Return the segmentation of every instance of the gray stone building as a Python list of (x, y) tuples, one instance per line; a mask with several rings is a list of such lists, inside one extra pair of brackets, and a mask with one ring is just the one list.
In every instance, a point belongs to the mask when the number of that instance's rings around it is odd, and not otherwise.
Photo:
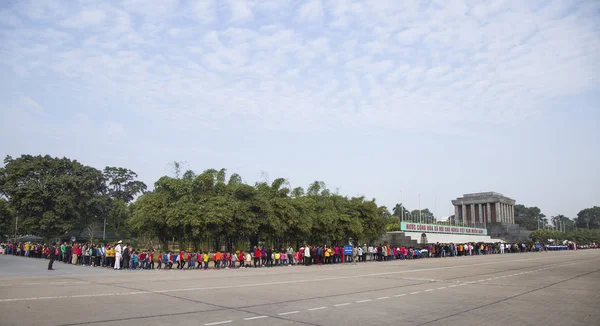
[(498, 223), (507, 224), (514, 224), (514, 210), (515, 200), (507, 197), (499, 193), (492, 192), (466, 194), (452, 201), (455, 209), (455, 217), (457, 221), (465, 224), (483, 227), (488, 224)]

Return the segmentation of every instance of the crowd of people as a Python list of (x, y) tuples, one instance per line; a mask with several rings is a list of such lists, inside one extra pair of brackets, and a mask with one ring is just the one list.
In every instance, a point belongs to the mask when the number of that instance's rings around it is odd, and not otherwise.
[[(205, 270), (210, 268), (219, 269), (273, 267), (299, 265), (319, 265), (349, 263), (355, 264), (370, 261), (408, 260), (429, 258), (460, 257), (495, 254), (509, 254), (555, 250), (552, 246), (532, 243), (497, 243), (433, 244), (420, 247), (389, 246), (386, 242), (378, 245), (348, 246), (314, 246), (308, 245), (295, 249), (290, 247), (277, 250), (263, 246), (255, 246), (249, 250), (222, 252), (218, 250), (213, 252), (203, 251), (161, 251), (134, 249), (130, 244), (119, 241), (114, 245), (82, 243), (45, 244), (28, 242), (22, 243), (1, 243), (0, 254), (50, 259), (49, 270), (54, 260), (73, 265), (131, 270), (175, 269), (180, 270), (186, 269)], [(570, 243), (562, 247), (568, 250), (599, 248), (598, 244), (579, 245)]]

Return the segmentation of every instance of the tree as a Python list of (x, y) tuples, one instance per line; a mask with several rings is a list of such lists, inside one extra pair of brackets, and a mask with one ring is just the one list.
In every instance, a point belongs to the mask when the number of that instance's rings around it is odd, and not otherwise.
[(138, 176), (136, 173), (128, 169), (113, 167), (106, 167), (104, 170), (104, 174), (107, 184), (108, 194), (111, 199), (119, 199), (125, 202), (129, 202), (133, 200), (135, 196), (146, 191), (147, 187), (143, 182), (137, 180)]
[(104, 176), (99, 170), (65, 158), (59, 159), (48, 156), (39, 156), (23, 155), (19, 158), (14, 159), (8, 155), (4, 161), (5, 166), (0, 169), (0, 195), (8, 199), (11, 207), (19, 219), (19, 230), (46, 237), (57, 236), (75, 229), (81, 230), (96, 213), (98, 198), (102, 196), (106, 189)]
[(575, 222), (567, 217), (561, 214), (555, 216), (550, 219), (555, 229), (559, 231), (566, 232), (575, 228)]
[(393, 216), (395, 216), (402, 219), (402, 218), (406, 219), (409, 215), (410, 214), (409, 210), (404, 207), (403, 204), (397, 204), (393, 207), (392, 212), (393, 212)]
[(142, 194), (133, 205), (133, 214), (128, 220), (127, 225), (138, 235), (154, 235), (165, 245), (172, 238), (198, 243), (209, 240), (218, 248), (224, 244), (228, 250), (232, 249), (236, 242), (256, 244), (261, 240), (277, 249), (294, 241), (298, 245), (303, 243), (342, 244), (349, 240), (369, 242), (376, 239), (384, 232), (386, 223), (398, 220), (384, 207), (378, 207), (374, 200), (367, 200), (363, 197), (350, 198), (331, 193), (323, 182), (315, 181), (309, 186), (307, 194), (299, 187), (292, 190), (288, 181), (283, 178), (277, 178), (270, 182), (268, 177), (252, 186), (243, 183), (239, 175), (233, 173), (226, 184), (226, 170), (209, 169), (193, 178), (186, 177), (182, 178), (161, 177), (156, 183), (153, 191)]
[(0, 198), (0, 238), (4, 239), (9, 237), (14, 231), (14, 214), (7, 199), (5, 198)]
[(595, 207), (583, 209), (577, 214), (577, 218), (575, 220), (576, 226), (579, 228), (596, 229), (600, 228), (600, 206), (593, 206)]
[(515, 205), (514, 209), (515, 223), (520, 225), (525, 228), (529, 230), (535, 230), (539, 228), (543, 228), (548, 222), (545, 216), (538, 207), (526, 207), (523, 205)]

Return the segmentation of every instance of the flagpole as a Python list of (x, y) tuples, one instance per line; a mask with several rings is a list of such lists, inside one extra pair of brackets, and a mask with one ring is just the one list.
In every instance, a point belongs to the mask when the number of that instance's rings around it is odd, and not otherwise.
[(401, 221), (405, 221), (403, 219), (404, 206), (403, 205), (403, 192), (401, 189)]
[(421, 213), (420, 198), (420, 192), (418, 195), (419, 211), (419, 223), (423, 224), (422, 223)]

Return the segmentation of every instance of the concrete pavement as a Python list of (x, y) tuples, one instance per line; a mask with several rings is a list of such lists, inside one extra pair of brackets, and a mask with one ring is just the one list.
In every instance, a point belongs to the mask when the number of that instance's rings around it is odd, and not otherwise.
[(0, 256), (0, 325), (162, 325), (166, 324), (191, 325), (459, 325), (585, 325), (600, 324), (597, 304), (600, 298), (600, 249), (556, 252), (496, 255), (372, 263), (319, 266), (197, 271), (119, 271), (55, 264), (56, 271), (45, 271), (47, 261), (6, 256)]

